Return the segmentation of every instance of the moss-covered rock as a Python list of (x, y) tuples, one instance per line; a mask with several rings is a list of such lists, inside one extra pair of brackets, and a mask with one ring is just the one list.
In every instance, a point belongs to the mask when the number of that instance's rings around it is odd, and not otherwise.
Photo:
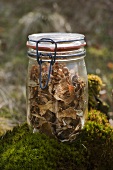
[(33, 134), (28, 127), (26, 123), (20, 127), (15, 127), (12, 131), (8, 131), (5, 135), (0, 137), (0, 169), (7, 170), (28, 170), (26, 169), (33, 170), (89, 170), (113, 170), (113, 130), (110, 126), (105, 115), (96, 110), (92, 110), (88, 116), (88, 120), (84, 128), (73, 143), (61, 143), (54, 139), (51, 139), (43, 134), (35, 133)]

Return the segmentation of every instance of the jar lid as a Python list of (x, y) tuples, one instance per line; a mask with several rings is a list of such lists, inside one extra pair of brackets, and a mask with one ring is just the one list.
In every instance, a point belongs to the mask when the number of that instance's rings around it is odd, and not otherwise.
[[(86, 45), (86, 43), (84, 39), (86, 37), (82, 34), (72, 33), (40, 33), (38, 34), (32, 34), (28, 36), (28, 40), (26, 44), (28, 48), (32, 48), (32, 49), (36, 50), (36, 43), (39, 42), (40, 42), (38, 46), (38, 50), (41, 51), (46, 51), (53, 52), (55, 49), (55, 44), (53, 44), (56, 43), (57, 44), (57, 48), (56, 51), (71, 51), (79, 49), (84, 46)], [(46, 40), (48, 40), (49, 40), (49, 39), (53, 41), (54, 43), (52, 43), (51, 41), (47, 41)], [(44, 41), (40, 41), (41, 39), (45, 39), (45, 40), (45, 41)]]

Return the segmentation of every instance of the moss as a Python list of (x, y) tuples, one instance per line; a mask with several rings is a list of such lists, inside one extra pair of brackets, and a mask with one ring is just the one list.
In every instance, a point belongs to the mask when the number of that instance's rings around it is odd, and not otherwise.
[(89, 110), (93, 108), (93, 109), (100, 110), (102, 112), (107, 114), (109, 109), (109, 107), (107, 103), (102, 101), (100, 98), (99, 93), (102, 88), (103, 84), (103, 83), (100, 77), (96, 75), (92, 74), (89, 74), (88, 77), (88, 91), (89, 99), (88, 106)]
[(88, 120), (84, 128), (73, 143), (61, 143), (54, 139), (51, 139), (45, 135), (37, 133), (33, 134), (28, 128), (27, 123), (19, 127), (14, 127), (13, 131), (9, 131), (3, 136), (1, 136), (0, 143), (0, 159), (1, 157), (0, 165), (0, 169), (11, 170), (16, 170), (20, 169), (24, 170), (28, 169), (37, 170), (67, 170), (67, 168), (70, 170), (108, 170), (106, 169), (112, 170), (113, 164), (113, 130), (108, 123), (106, 116), (100, 112), (92, 109), (88, 116)]
[(53, 170), (58, 168), (59, 169), (66, 169), (69, 164), (71, 170), (73, 166), (74, 166), (76, 170), (77, 165), (73, 165), (73, 161), (70, 160), (76, 156), (78, 157), (76, 162), (79, 167), (79, 163), (83, 158), (83, 156), (81, 157), (76, 149), (77, 148), (72, 147), (74, 152), (72, 152), (71, 147), (70, 145), (60, 143), (57, 141), (49, 138), (43, 134), (35, 133), (37, 134), (32, 134), (29, 130), (26, 124), (21, 127), (19, 127), (15, 128), (12, 132), (7, 132), (5, 136), (1, 139), (2, 146), (0, 150), (1, 150), (1, 158), (0, 168), (3, 169), (16, 169), (14, 170), (21, 169), (32, 169)]
[(100, 77), (96, 75), (92, 74), (89, 74), (88, 77), (88, 85), (91, 92), (92, 90), (92, 92), (96, 94), (94, 95), (98, 95), (100, 90), (101, 90), (103, 83)]

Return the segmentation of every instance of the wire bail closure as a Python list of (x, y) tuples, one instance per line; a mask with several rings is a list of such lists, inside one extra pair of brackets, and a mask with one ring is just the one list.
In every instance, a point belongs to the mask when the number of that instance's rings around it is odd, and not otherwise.
[[(50, 79), (50, 75), (52, 68), (52, 66), (55, 62), (56, 58), (57, 44), (56, 42), (51, 39), (47, 38), (43, 38), (39, 40), (34, 42), (36, 42), (36, 53), (37, 61), (40, 67), (39, 83), (41, 89), (45, 89), (48, 85)], [(47, 80), (45, 86), (42, 86), (42, 63), (46, 62), (42, 60), (43, 55), (44, 56), (48, 56), (51, 61), (47, 61), (50, 63), (48, 74)], [(53, 55), (50, 53), (45, 53), (47, 54), (39, 52), (38, 47), (39, 43), (43, 43), (41, 42), (49, 42), (53, 44), (55, 44), (54, 53), (54, 55)]]

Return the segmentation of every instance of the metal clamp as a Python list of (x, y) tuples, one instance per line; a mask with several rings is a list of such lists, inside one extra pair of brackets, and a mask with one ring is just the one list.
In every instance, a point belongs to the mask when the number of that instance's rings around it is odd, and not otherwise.
[[(37, 61), (40, 67), (39, 83), (41, 89), (45, 89), (48, 85), (50, 79), (50, 75), (52, 68), (52, 66), (55, 62), (56, 58), (57, 44), (56, 42), (51, 39), (47, 38), (43, 38), (37, 41), (36, 42), (36, 53)], [(50, 63), (48, 74), (48, 75), (45, 86), (42, 86), (42, 82), (41, 84), (42, 80), (42, 63), (46, 62), (42, 60), (43, 55), (44, 56), (48, 56), (50, 60), (51, 61), (47, 61)], [(55, 44), (54, 53), (54, 55), (53, 55), (50, 53), (44, 54), (40, 52), (39, 52), (38, 48), (38, 44), (43, 42), (49, 42), (53, 44)]]

